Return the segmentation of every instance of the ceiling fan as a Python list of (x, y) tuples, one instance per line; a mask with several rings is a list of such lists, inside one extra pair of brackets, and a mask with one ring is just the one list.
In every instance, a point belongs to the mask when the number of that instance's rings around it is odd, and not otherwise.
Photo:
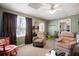
[(60, 4), (50, 4), (50, 8), (49, 11), (48, 9), (49, 13), (53, 14), (57, 11), (61, 10), (63, 9), (59, 8)]

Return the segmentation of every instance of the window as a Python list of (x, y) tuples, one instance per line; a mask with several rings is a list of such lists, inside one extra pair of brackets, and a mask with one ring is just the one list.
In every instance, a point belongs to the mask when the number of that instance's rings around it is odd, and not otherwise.
[(40, 23), (39, 26), (39, 31), (44, 32), (45, 30), (45, 24), (44, 23)]
[(26, 30), (26, 21), (25, 17), (19, 16), (17, 18), (17, 24), (16, 33), (17, 37), (20, 36), (25, 36)]

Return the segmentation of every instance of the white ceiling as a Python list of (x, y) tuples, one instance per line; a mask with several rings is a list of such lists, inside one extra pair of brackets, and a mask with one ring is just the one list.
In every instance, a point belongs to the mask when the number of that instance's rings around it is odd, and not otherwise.
[[(38, 5), (34, 5), (36, 8), (37, 9), (30, 7), (28, 4), (30, 3), (3, 3), (1, 4), (0, 2), (0, 7), (1, 7), (11, 10), (20, 12), (33, 16), (38, 17), (43, 19), (50, 20), (61, 18), (73, 15), (79, 14), (79, 4), (77, 3), (60, 3), (59, 6), (60, 4), (59, 8), (63, 9), (61, 10), (60, 10), (54, 13), (55, 14), (50, 14), (48, 11), (50, 7), (50, 4), (46, 3), (41, 3), (40, 7), (38, 9), (37, 6)], [(54, 2), (54, 4), (55, 4), (55, 3)]]

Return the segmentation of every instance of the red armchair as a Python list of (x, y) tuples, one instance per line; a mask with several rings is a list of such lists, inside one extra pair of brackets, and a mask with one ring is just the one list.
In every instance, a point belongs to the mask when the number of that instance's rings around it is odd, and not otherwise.
[(0, 39), (0, 55), (9, 56), (18, 54), (17, 53), (17, 46), (16, 45), (12, 45), (8, 44), (11, 43), (9, 41), (9, 37), (5, 37), (5, 38)]

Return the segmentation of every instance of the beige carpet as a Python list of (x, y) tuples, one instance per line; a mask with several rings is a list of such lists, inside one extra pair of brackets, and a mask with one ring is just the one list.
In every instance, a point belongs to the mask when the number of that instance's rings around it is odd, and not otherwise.
[(45, 54), (49, 52), (53, 47), (54, 49), (54, 44), (53, 40), (49, 41), (46, 41), (46, 44), (44, 48), (34, 47), (33, 48), (33, 44), (29, 44), (19, 48), (18, 51), (17, 56), (45, 56)]

